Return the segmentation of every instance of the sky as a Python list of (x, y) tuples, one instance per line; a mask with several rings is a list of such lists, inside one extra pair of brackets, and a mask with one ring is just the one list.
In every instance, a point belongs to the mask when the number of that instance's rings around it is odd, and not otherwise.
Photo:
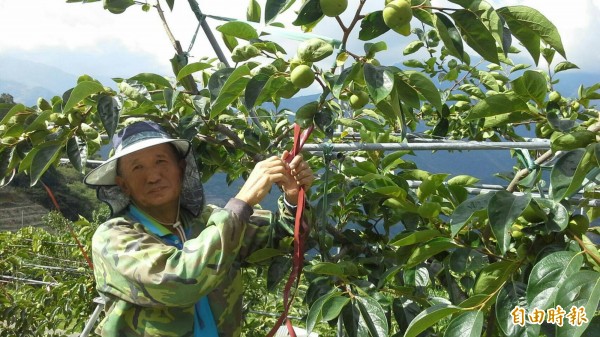
[[(68, 3), (64, 0), (0, 0), (0, 30), (3, 34), (0, 40), (0, 56), (8, 56), (52, 66), (75, 75), (87, 74), (104, 78), (132, 76), (141, 72), (151, 72), (170, 75), (169, 59), (173, 56), (174, 52), (156, 11), (144, 12), (139, 5), (131, 7), (124, 13), (117, 15), (102, 9), (102, 1), (87, 4), (77, 3)], [(537, 9), (556, 25), (561, 35), (568, 59), (587, 72), (600, 73), (600, 55), (597, 51), (600, 44), (600, 0), (577, 0), (568, 2), (559, 0), (488, 0), (496, 8), (508, 5), (526, 5)], [(163, 4), (168, 23), (175, 37), (180, 41), (186, 51), (197, 27), (197, 22), (190, 9), (187, 1), (177, 0), (173, 13)], [(249, 0), (230, 0), (206, 1), (198, 0), (201, 10), (206, 14), (244, 19)], [(392, 64), (401, 60), (403, 46), (410, 41), (390, 31), (382, 37), (388, 44), (388, 51), (381, 54), (381, 63)], [(203, 56), (215, 56), (201, 29), (190, 53), (193, 62)], [(326, 17), (314, 33), (338, 38), (342, 34), (334, 19)], [(275, 40), (285, 47), (291, 57), (295, 52), (297, 42), (285, 40)], [(364, 12), (381, 8), (383, 0), (367, 0)], [(279, 21), (290, 23), (295, 15), (291, 10)], [(432, 0), (432, 5), (458, 6), (442, 0)], [(213, 29), (222, 22), (212, 19), (206, 20)], [(362, 42), (349, 46), (361, 53)], [(359, 0), (349, 0), (349, 8), (356, 8)], [(297, 0), (292, 9), (298, 10), (302, 1)], [(341, 17), (345, 22), (349, 22), (349, 12)], [(263, 8), (266, 0), (258, 0)], [(299, 29), (289, 24), (288, 29)], [(147, 0), (152, 4), (156, 0)], [(218, 31), (217, 39), (221, 41)]]

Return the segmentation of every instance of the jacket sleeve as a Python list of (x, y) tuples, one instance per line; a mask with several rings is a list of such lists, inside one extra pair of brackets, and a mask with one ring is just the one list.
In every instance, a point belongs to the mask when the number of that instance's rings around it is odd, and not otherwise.
[(93, 238), (92, 248), (95, 266), (95, 274), (98, 290), (142, 306), (190, 306), (214, 289), (224, 280), (230, 277), (229, 272), (240, 250), (252, 209), (246, 204), (233, 198), (224, 208), (216, 210), (209, 217), (206, 228), (196, 237), (185, 242), (181, 250), (163, 243), (156, 237), (146, 232), (141, 224), (128, 222), (122, 218), (112, 220), (99, 227)]
[[(296, 208), (287, 206), (281, 196), (278, 201), (278, 211), (275, 213), (263, 210), (255, 209), (253, 214), (247, 227), (241, 250), (239, 256), (242, 261), (258, 250), (265, 247), (278, 248), (280, 240), (286, 237), (293, 237), (294, 233), (295, 219), (295, 214)], [(310, 225), (312, 222), (312, 211), (310, 207), (306, 207), (303, 216)]]

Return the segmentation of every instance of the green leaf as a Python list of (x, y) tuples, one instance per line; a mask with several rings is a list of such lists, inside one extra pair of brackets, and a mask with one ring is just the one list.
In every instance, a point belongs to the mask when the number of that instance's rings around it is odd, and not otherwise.
[(246, 17), (247, 21), (253, 22), (260, 23), (261, 13), (261, 8), (259, 3), (255, 0), (250, 0), (249, 4), (248, 5), (246, 13)]
[(307, 272), (313, 273), (315, 274), (335, 276), (342, 278), (346, 277), (344, 270), (340, 265), (334, 263), (328, 262), (320, 262), (307, 268)]
[(419, 40), (411, 42), (409, 45), (407, 45), (403, 51), (403, 55), (407, 55), (412, 54), (416, 52), (424, 46), (424, 42)]
[(366, 323), (369, 332), (369, 336), (374, 337), (387, 337), (389, 328), (387, 321), (386, 313), (378, 302), (374, 299), (365, 295), (360, 296), (356, 296), (358, 307), (361, 315), (359, 325), (363, 322)]
[[(508, 6), (497, 9), (497, 11), (505, 20), (511, 31), (524, 45), (537, 62), (539, 58), (539, 51), (537, 58), (532, 54), (530, 49), (539, 50), (539, 38), (560, 53), (566, 60), (566, 56), (559, 33), (555, 25), (537, 10), (526, 6)], [(531, 36), (537, 37), (538, 42), (536, 47), (530, 44), (534, 43), (535, 38), (531, 38)], [(521, 37), (527, 37), (524, 39)]]
[(30, 181), (30, 186), (34, 186), (39, 180), (45, 171), (58, 160), (61, 153), (61, 149), (64, 144), (60, 141), (52, 141), (46, 142), (33, 149), (26, 157), (32, 156), (31, 165), (29, 169)]
[(468, 311), (470, 312), (463, 313), (454, 318), (450, 323), (446, 329), (444, 333), (444, 337), (480, 337), (483, 327), (484, 317), (483, 312), (479, 311)]
[(503, 333), (507, 336), (526, 337), (526, 328), (514, 323), (511, 313), (517, 306), (521, 307), (525, 306), (526, 285), (521, 282), (510, 282), (504, 286), (498, 295), (495, 306), (496, 310), (496, 320)]
[(313, 330), (317, 323), (319, 323), (322, 319), (322, 310), (324, 305), (328, 300), (332, 298), (341, 296), (341, 294), (335, 290), (322, 296), (316, 300), (310, 308), (307, 317), (306, 321), (307, 333), (310, 334)]
[(390, 245), (398, 247), (406, 246), (415, 244), (425, 242), (433, 238), (441, 236), (441, 234), (438, 230), (432, 229), (427, 229), (425, 230), (421, 230), (414, 232), (404, 232), (394, 238), (394, 241), (391, 242)]
[(442, 105), (441, 96), (436, 85), (432, 82), (430, 78), (424, 74), (420, 72), (414, 71), (402, 71), (397, 74), (402, 82), (403, 81), (420, 94), (435, 107), (438, 111), (442, 111)]
[(199, 71), (210, 68), (211, 66), (210, 64), (201, 62), (196, 62), (194, 63), (188, 64), (186, 65), (178, 72), (177, 77), (177, 81), (180, 81), (187, 76)]
[(341, 313), (344, 307), (350, 302), (350, 298), (343, 296), (333, 296), (326, 301), (323, 305), (322, 310), (322, 321), (330, 321), (337, 318)]
[(255, 28), (249, 24), (245, 22), (237, 21), (230, 21), (216, 28), (218, 31), (224, 34), (248, 41), (254, 39), (258, 39), (258, 34)]
[(550, 176), (551, 190), (552, 200), (559, 201), (570, 196), (580, 190), (588, 172), (597, 164), (594, 161), (594, 145), (586, 147), (588, 149), (578, 149), (569, 151), (559, 158), (552, 168)]
[(245, 258), (248, 263), (258, 263), (272, 258), (276, 256), (281, 256), (285, 253), (277, 249), (271, 248), (263, 248), (253, 252), (249, 257)]
[(474, 13), (468, 10), (459, 10), (452, 13), (451, 16), (459, 28), (466, 43), (485, 59), (491, 62), (498, 64), (499, 60), (496, 46), (496, 42), (492, 34)]
[(366, 57), (371, 58), (375, 56), (378, 52), (384, 51), (388, 49), (387, 45), (385, 41), (378, 41), (380, 42), (372, 43), (365, 43), (364, 48), (366, 55)]
[(517, 95), (527, 100), (532, 99), (540, 106), (544, 105), (545, 98), (548, 91), (548, 84), (545, 76), (537, 71), (533, 71), (529, 70), (524, 72), (522, 76), (512, 81), (513, 89)]
[(320, 6), (319, 0), (307, 0), (302, 6), (299, 13), (297, 18), (292, 24), (296, 26), (303, 26), (313, 24), (319, 20), (323, 17), (323, 13)]
[(427, 329), (446, 317), (465, 310), (461, 308), (450, 304), (437, 304), (430, 307), (418, 314), (410, 323), (403, 337), (415, 337)]
[(8, 112), (4, 116), (0, 122), (0, 125), (7, 125), (9, 120), (17, 114), (17, 113), (22, 112), (26, 110), (26, 107), (22, 104), (17, 104), (13, 106), (12, 106)]
[(530, 111), (526, 102), (516, 95), (511, 93), (506, 94), (498, 94), (491, 96), (489, 96), (477, 103), (471, 110), (471, 111), (465, 120), (471, 120), (511, 113), (526, 111)]
[(480, 179), (467, 175), (458, 175), (448, 180), (448, 182), (447, 182), (449, 186), (471, 186), (475, 184), (480, 181)]
[(211, 118), (215, 118), (230, 104), (238, 98), (245, 88), (249, 80), (250, 71), (247, 65), (244, 65), (233, 70), (219, 89), (218, 87), (218, 95), (211, 105)]
[(85, 173), (85, 163), (87, 160), (87, 155), (86, 150), (87, 148), (84, 142), (80, 147), (77, 137), (72, 137), (68, 140), (66, 148), (68, 157), (71, 163), (75, 169), (83, 174)]
[(436, 16), (435, 25), (438, 31), (440, 38), (443, 42), (446, 48), (450, 54), (456, 57), (460, 60), (463, 60), (464, 52), (463, 42), (460, 33), (454, 24), (449, 17), (444, 14), (440, 12), (435, 13)]
[(481, 194), (469, 199), (458, 205), (451, 216), (450, 220), (451, 228), (451, 235), (455, 237), (458, 233), (476, 213), (480, 211), (487, 210), (489, 202), (495, 193), (488, 193), (486, 194)]
[(405, 268), (411, 268), (433, 256), (441, 252), (446, 251), (459, 246), (451, 239), (443, 237), (439, 237), (431, 240), (422, 245), (419, 246), (414, 250), (406, 263)]
[(146, 83), (150, 83), (154, 84), (159, 88), (172, 88), (172, 86), (168, 79), (162, 76), (156, 74), (150, 73), (141, 73), (134, 76), (129, 79), (131, 81), (136, 81), (140, 82), (145, 85)]
[(73, 108), (79, 102), (93, 94), (103, 91), (104, 87), (99, 83), (92, 81), (84, 81), (79, 83), (74, 87), (63, 109), (64, 112), (67, 112)]
[(555, 66), (554, 71), (556, 73), (563, 71), (565, 71), (571, 69), (579, 69), (579, 67), (573, 63), (566, 61), (564, 61), (559, 63)]
[(107, 133), (110, 140), (116, 131), (119, 122), (120, 110), (118, 106), (118, 103), (114, 97), (107, 95), (101, 95), (98, 100), (97, 106), (97, 110), (102, 123)]
[(588, 326), (598, 307), (600, 300), (600, 273), (594, 271), (582, 270), (574, 274), (566, 280), (560, 288), (556, 297), (555, 306), (560, 305), (568, 314), (573, 306), (577, 308), (583, 307), (587, 315), (588, 322), (578, 326), (567, 323), (567, 317), (562, 327), (556, 326), (556, 337), (577, 337), (581, 336)]
[(581, 254), (569, 251), (560, 251), (551, 254), (540, 260), (533, 268), (530, 274), (527, 289), (527, 298), (528, 308), (537, 308), (541, 310), (547, 310), (553, 305), (559, 290), (565, 281), (573, 276), (583, 266), (583, 258)]
[(484, 294), (491, 295), (498, 291), (509, 278), (512, 277), (513, 272), (519, 267), (518, 262), (506, 261), (507, 260), (493, 263), (482, 269), (478, 276), (473, 290), (475, 294)]
[(317, 38), (312, 38), (307, 40), (300, 43), (297, 50), (297, 55), (300, 60), (304, 62), (316, 62), (320, 61), (333, 54), (333, 46), (329, 43), (321, 39)]
[(361, 28), (359, 32), (359, 39), (363, 41), (367, 41), (372, 40), (390, 30), (390, 29), (385, 23), (383, 19), (383, 10), (378, 10), (380, 11), (375, 11), (368, 14), (361, 20)]
[(364, 63), (364, 76), (368, 91), (373, 100), (376, 104), (386, 98), (391, 92), (394, 86), (394, 76), (392, 72), (386, 67), (380, 66), (375, 66), (369, 63)]
[(510, 241), (510, 229), (512, 225), (525, 209), (531, 201), (531, 195), (527, 194), (518, 196), (506, 191), (502, 190), (496, 193), (490, 200), (488, 210), (488, 214), (492, 231), (498, 243), (499, 248), (502, 254), (506, 253), (509, 247)]
[(274, 21), (278, 14), (282, 13), (287, 6), (286, 7), (287, 3), (292, 3), (296, 0), (267, 0), (265, 6), (265, 21), (267, 25)]
[(270, 76), (263, 74), (258, 74), (251, 79), (247, 84), (245, 91), (245, 95), (244, 104), (247, 109), (252, 109), (255, 105), (261, 93), (265, 87), (268, 82), (269, 82)]

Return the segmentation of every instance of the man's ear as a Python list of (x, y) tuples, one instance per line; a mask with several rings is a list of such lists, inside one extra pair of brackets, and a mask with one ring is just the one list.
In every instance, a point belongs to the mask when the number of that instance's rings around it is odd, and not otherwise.
[(124, 194), (125, 194), (128, 196), (130, 195), (128, 186), (127, 185), (124, 179), (120, 176), (116, 176), (115, 179), (115, 183), (120, 187)]

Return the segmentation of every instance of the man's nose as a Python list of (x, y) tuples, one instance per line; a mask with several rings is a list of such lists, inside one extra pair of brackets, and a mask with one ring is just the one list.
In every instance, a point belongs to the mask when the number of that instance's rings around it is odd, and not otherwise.
[(154, 183), (160, 180), (161, 178), (161, 174), (160, 170), (157, 166), (153, 166), (148, 169), (147, 174), (146, 180), (150, 183)]

